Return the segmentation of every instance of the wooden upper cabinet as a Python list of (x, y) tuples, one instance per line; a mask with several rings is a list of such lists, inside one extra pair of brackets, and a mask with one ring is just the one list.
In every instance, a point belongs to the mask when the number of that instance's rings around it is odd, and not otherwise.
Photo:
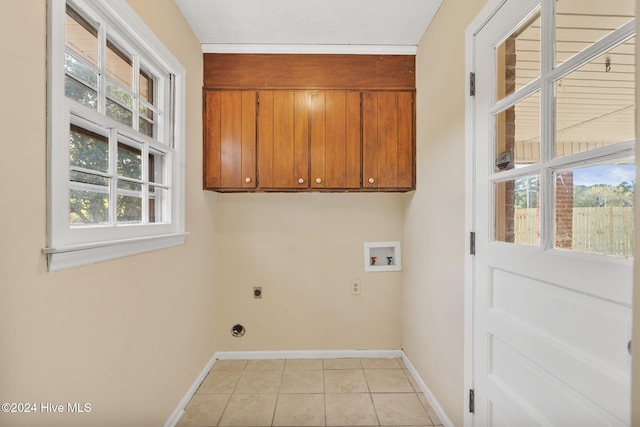
[(362, 113), (363, 127), (363, 188), (386, 190), (410, 190), (415, 188), (415, 170), (414, 91), (364, 91), (363, 96)]
[(203, 120), (204, 136), (204, 187), (208, 189), (256, 189), (256, 91), (228, 91), (204, 90), (204, 116)]
[(415, 55), (346, 55), (208, 54), (204, 56), (204, 188), (220, 191), (408, 191), (415, 188)]
[(359, 189), (361, 182), (361, 97), (360, 92), (346, 91), (316, 91), (310, 93), (310, 108), (311, 188), (322, 189)]
[(259, 185), (260, 189), (309, 189), (309, 91), (259, 91), (258, 128), (258, 157)]

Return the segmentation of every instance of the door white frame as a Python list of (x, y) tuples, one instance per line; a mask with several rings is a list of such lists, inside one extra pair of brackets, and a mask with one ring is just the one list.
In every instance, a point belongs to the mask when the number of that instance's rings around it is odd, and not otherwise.
[(485, 6), (468, 26), (465, 35), (465, 175), (465, 234), (466, 238), (465, 249), (465, 290), (464, 311), (465, 315), (464, 324), (464, 386), (463, 395), (464, 425), (469, 427), (474, 425), (474, 416), (469, 410), (469, 390), (474, 389), (473, 355), (473, 333), (474, 281), (474, 256), (470, 254), (471, 250), (471, 233), (475, 231), (475, 195), (474, 190), (475, 182), (475, 97), (470, 95), (471, 85), (470, 75), (475, 72), (475, 56), (474, 41), (475, 37), (495, 13), (507, 0), (489, 0)]
[[(474, 316), (474, 267), (475, 257), (470, 254), (471, 248), (470, 234), (475, 231), (475, 162), (476, 150), (475, 114), (476, 110), (475, 97), (470, 95), (470, 74), (475, 72), (475, 38), (493, 16), (509, 0), (489, 0), (483, 8), (469, 25), (465, 33), (465, 174), (465, 250), (466, 254), (465, 258), (464, 341), (464, 387), (463, 391), (464, 425), (468, 427), (473, 426), (475, 422), (474, 415), (469, 412), (469, 390), (474, 389), (473, 320)], [(640, 410), (634, 409), (634, 404), (640, 400), (640, 390), (633, 387), (638, 384), (639, 368), (634, 374), (634, 382), (632, 386), (632, 412), (632, 424), (639, 418)], [(637, 304), (640, 292), (640, 281), (636, 276), (634, 283), (635, 298), (633, 311), (636, 318), (633, 326), (639, 326), (640, 309)], [(635, 258), (634, 263), (636, 275), (640, 270), (640, 261)], [(640, 110), (636, 110), (636, 122), (640, 127)], [(635, 327), (634, 338), (640, 337), (640, 332)], [(636, 237), (640, 236), (640, 225), (635, 230)], [(636, 149), (640, 151), (640, 141), (636, 140)], [(640, 167), (640, 158), (636, 157), (636, 165)], [(640, 224), (640, 216), (636, 216), (636, 225)], [(639, 367), (638, 361), (633, 361), (633, 367)], [(636, 192), (636, 199), (640, 201), (640, 196)], [(640, 95), (640, 87), (635, 88)], [(636, 1), (640, 8), (640, 0)]]

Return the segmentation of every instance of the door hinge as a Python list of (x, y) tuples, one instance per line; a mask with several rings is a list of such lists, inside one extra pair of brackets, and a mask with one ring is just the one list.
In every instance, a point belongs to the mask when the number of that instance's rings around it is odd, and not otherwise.
[(475, 411), (475, 402), (474, 391), (475, 390), (471, 389), (469, 391), (469, 411), (470, 413), (474, 413)]
[(476, 89), (475, 88), (475, 72), (471, 72), (469, 78), (470, 96), (475, 96)]
[(469, 240), (470, 246), (470, 255), (475, 255), (476, 253), (476, 237), (475, 232), (470, 232), (470, 242)]

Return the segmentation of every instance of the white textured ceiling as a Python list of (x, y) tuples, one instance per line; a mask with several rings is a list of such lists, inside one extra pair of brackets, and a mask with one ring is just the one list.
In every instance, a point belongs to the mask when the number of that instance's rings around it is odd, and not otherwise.
[(203, 52), (312, 53), (415, 53), (416, 47), (443, 0), (175, 0), (203, 47)]

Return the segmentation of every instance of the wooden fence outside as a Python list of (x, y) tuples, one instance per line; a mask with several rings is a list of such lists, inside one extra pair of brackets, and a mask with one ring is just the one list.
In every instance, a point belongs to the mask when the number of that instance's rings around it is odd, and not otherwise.
[[(634, 233), (634, 218), (633, 207), (578, 207), (573, 209), (572, 248), (577, 251), (610, 255), (628, 258), (633, 257), (634, 245), (633, 237)], [(515, 209), (514, 222), (515, 242), (523, 244), (539, 244), (538, 226), (539, 216), (537, 209)]]

